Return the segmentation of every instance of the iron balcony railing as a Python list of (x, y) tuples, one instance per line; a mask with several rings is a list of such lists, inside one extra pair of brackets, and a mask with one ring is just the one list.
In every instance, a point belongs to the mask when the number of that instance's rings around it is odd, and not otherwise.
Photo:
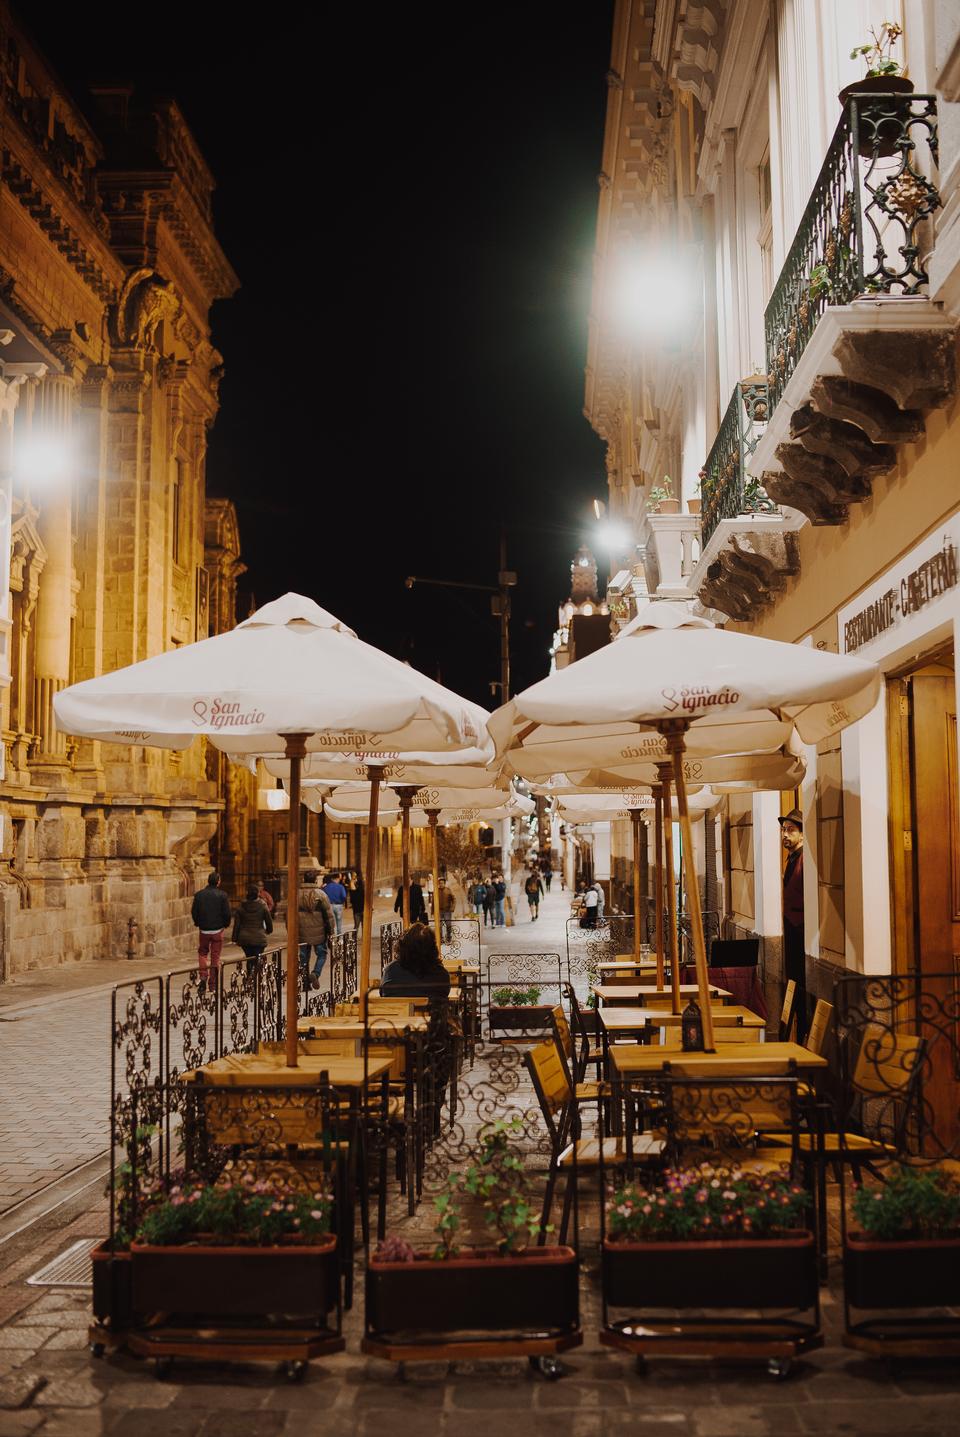
[(908, 296), (922, 293), (929, 279), (922, 255), (923, 227), (941, 202), (934, 180), (938, 158), (936, 98), (930, 94), (858, 92), (849, 97), (764, 316), (771, 417), (826, 307), (877, 294)]
[(720, 521), (755, 512), (775, 513), (776, 508), (759, 483), (747, 474), (747, 465), (764, 430), (767, 418), (768, 392), (766, 383), (758, 381), (736, 384), (714, 444), (701, 472), (701, 552), (705, 548)]

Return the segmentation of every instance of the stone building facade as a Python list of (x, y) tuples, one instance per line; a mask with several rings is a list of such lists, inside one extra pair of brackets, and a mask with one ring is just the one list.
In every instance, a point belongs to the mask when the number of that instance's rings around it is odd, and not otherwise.
[(137, 955), (172, 955), (189, 946), (189, 902), (222, 806), (219, 779), (200, 744), (181, 755), (72, 739), (53, 724), (52, 698), (64, 686), (197, 639), (231, 624), (240, 553), (232, 505), (205, 501), (205, 456), (223, 361), (210, 340), (210, 305), (233, 294), (238, 282), (212, 230), (212, 176), (176, 104), (117, 87), (92, 93), (92, 123), (59, 87), (55, 75), (4, 4), (0, 4), (0, 124), (2, 128), (0, 215), (0, 711), (3, 768), (0, 783), (0, 977), (83, 958), (124, 956), (131, 940)]

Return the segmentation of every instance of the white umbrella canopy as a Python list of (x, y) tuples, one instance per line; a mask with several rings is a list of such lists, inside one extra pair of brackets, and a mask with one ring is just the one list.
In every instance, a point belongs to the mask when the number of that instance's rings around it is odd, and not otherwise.
[[(417, 787), (442, 781), (445, 785), (473, 788), (483, 788), (498, 784), (501, 765), (487, 766), (491, 746), (487, 743), (464, 750), (436, 753), (308, 753), (302, 764), (302, 780), (331, 786), (368, 781), (369, 765), (374, 764), (381, 768), (383, 783)], [(287, 779), (290, 772), (289, 760), (270, 757), (263, 762), (270, 776)]]
[[(785, 791), (799, 787), (805, 777), (806, 767), (803, 755), (788, 748), (777, 752), (701, 758), (686, 757), (682, 763), (688, 794), (696, 784), (710, 784), (718, 793), (746, 789)], [(615, 791), (626, 791), (633, 787), (653, 787), (662, 781), (655, 762), (647, 762), (607, 768), (599, 767), (579, 772), (554, 775), (548, 784), (536, 787), (546, 795)]]
[[(290, 763), (291, 792), (288, 890), (287, 1063), (296, 1067), (296, 1007), (298, 947), (297, 885), (300, 766), (305, 752), (362, 753), (374, 771), (378, 756), (426, 752), (463, 755), (473, 749), (481, 762), (491, 759), (494, 750), (486, 729), (487, 712), (355, 636), (352, 630), (307, 597), (289, 593), (259, 610), (232, 630), (64, 689), (54, 700), (58, 726), (65, 732), (110, 741), (184, 748), (201, 734), (229, 754), (284, 758)], [(370, 911), (365, 913), (361, 967), (361, 992), (369, 987)], [(373, 863), (378, 786), (371, 788), (368, 871)], [(372, 903), (372, 878), (369, 874), (366, 903)]]
[[(720, 629), (691, 615), (685, 604), (651, 600), (615, 641), (529, 688), (494, 713), (488, 726), (507, 769), (526, 777), (619, 766), (627, 759), (672, 759), (674, 768), (706, 1047), (713, 1048), (713, 1025), (709, 1006), (706, 959), (682, 759), (776, 751), (797, 736), (808, 744), (827, 738), (869, 713), (881, 693), (877, 667), (848, 657)], [(630, 752), (656, 735), (664, 742), (664, 753)]]
[[(635, 813), (652, 814), (655, 808), (655, 798), (650, 794), (634, 792), (608, 793), (608, 792), (569, 794), (556, 797), (557, 810), (561, 817), (572, 822), (598, 822), (632, 818)], [(689, 811), (701, 814), (706, 812), (720, 801), (720, 796), (707, 787), (688, 793)], [(677, 820), (679, 813), (675, 799), (671, 807), (672, 816)]]

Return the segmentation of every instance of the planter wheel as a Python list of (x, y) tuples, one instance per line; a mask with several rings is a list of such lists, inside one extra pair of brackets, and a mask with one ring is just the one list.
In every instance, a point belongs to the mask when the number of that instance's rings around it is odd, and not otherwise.
[(170, 1356), (163, 1356), (155, 1359), (155, 1375), (158, 1381), (165, 1381), (169, 1376), (172, 1370), (173, 1364), (173, 1358)]
[(769, 1358), (767, 1365), (768, 1374), (778, 1381), (785, 1380), (791, 1373), (793, 1364), (791, 1358)]
[(92, 1341), (89, 1348), (91, 1354), (94, 1358), (101, 1359), (105, 1356), (105, 1344), (100, 1341)]
[(541, 1375), (548, 1381), (557, 1381), (564, 1375), (566, 1370), (558, 1357), (554, 1355), (541, 1355), (539, 1356), (530, 1356), (528, 1360), (530, 1367)]
[(302, 1381), (307, 1369), (307, 1365), (306, 1361), (300, 1360), (287, 1361), (283, 1365), (283, 1374), (288, 1382), (295, 1383)]

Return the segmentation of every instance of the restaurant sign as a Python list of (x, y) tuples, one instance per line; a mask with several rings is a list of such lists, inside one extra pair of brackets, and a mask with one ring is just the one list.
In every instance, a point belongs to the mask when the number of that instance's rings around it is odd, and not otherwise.
[(957, 525), (956, 521), (917, 547), (880, 580), (839, 613), (838, 620), (841, 651), (846, 654), (855, 654), (888, 636), (891, 641), (899, 637), (898, 630), (916, 618), (929, 615), (938, 602), (960, 586)]

